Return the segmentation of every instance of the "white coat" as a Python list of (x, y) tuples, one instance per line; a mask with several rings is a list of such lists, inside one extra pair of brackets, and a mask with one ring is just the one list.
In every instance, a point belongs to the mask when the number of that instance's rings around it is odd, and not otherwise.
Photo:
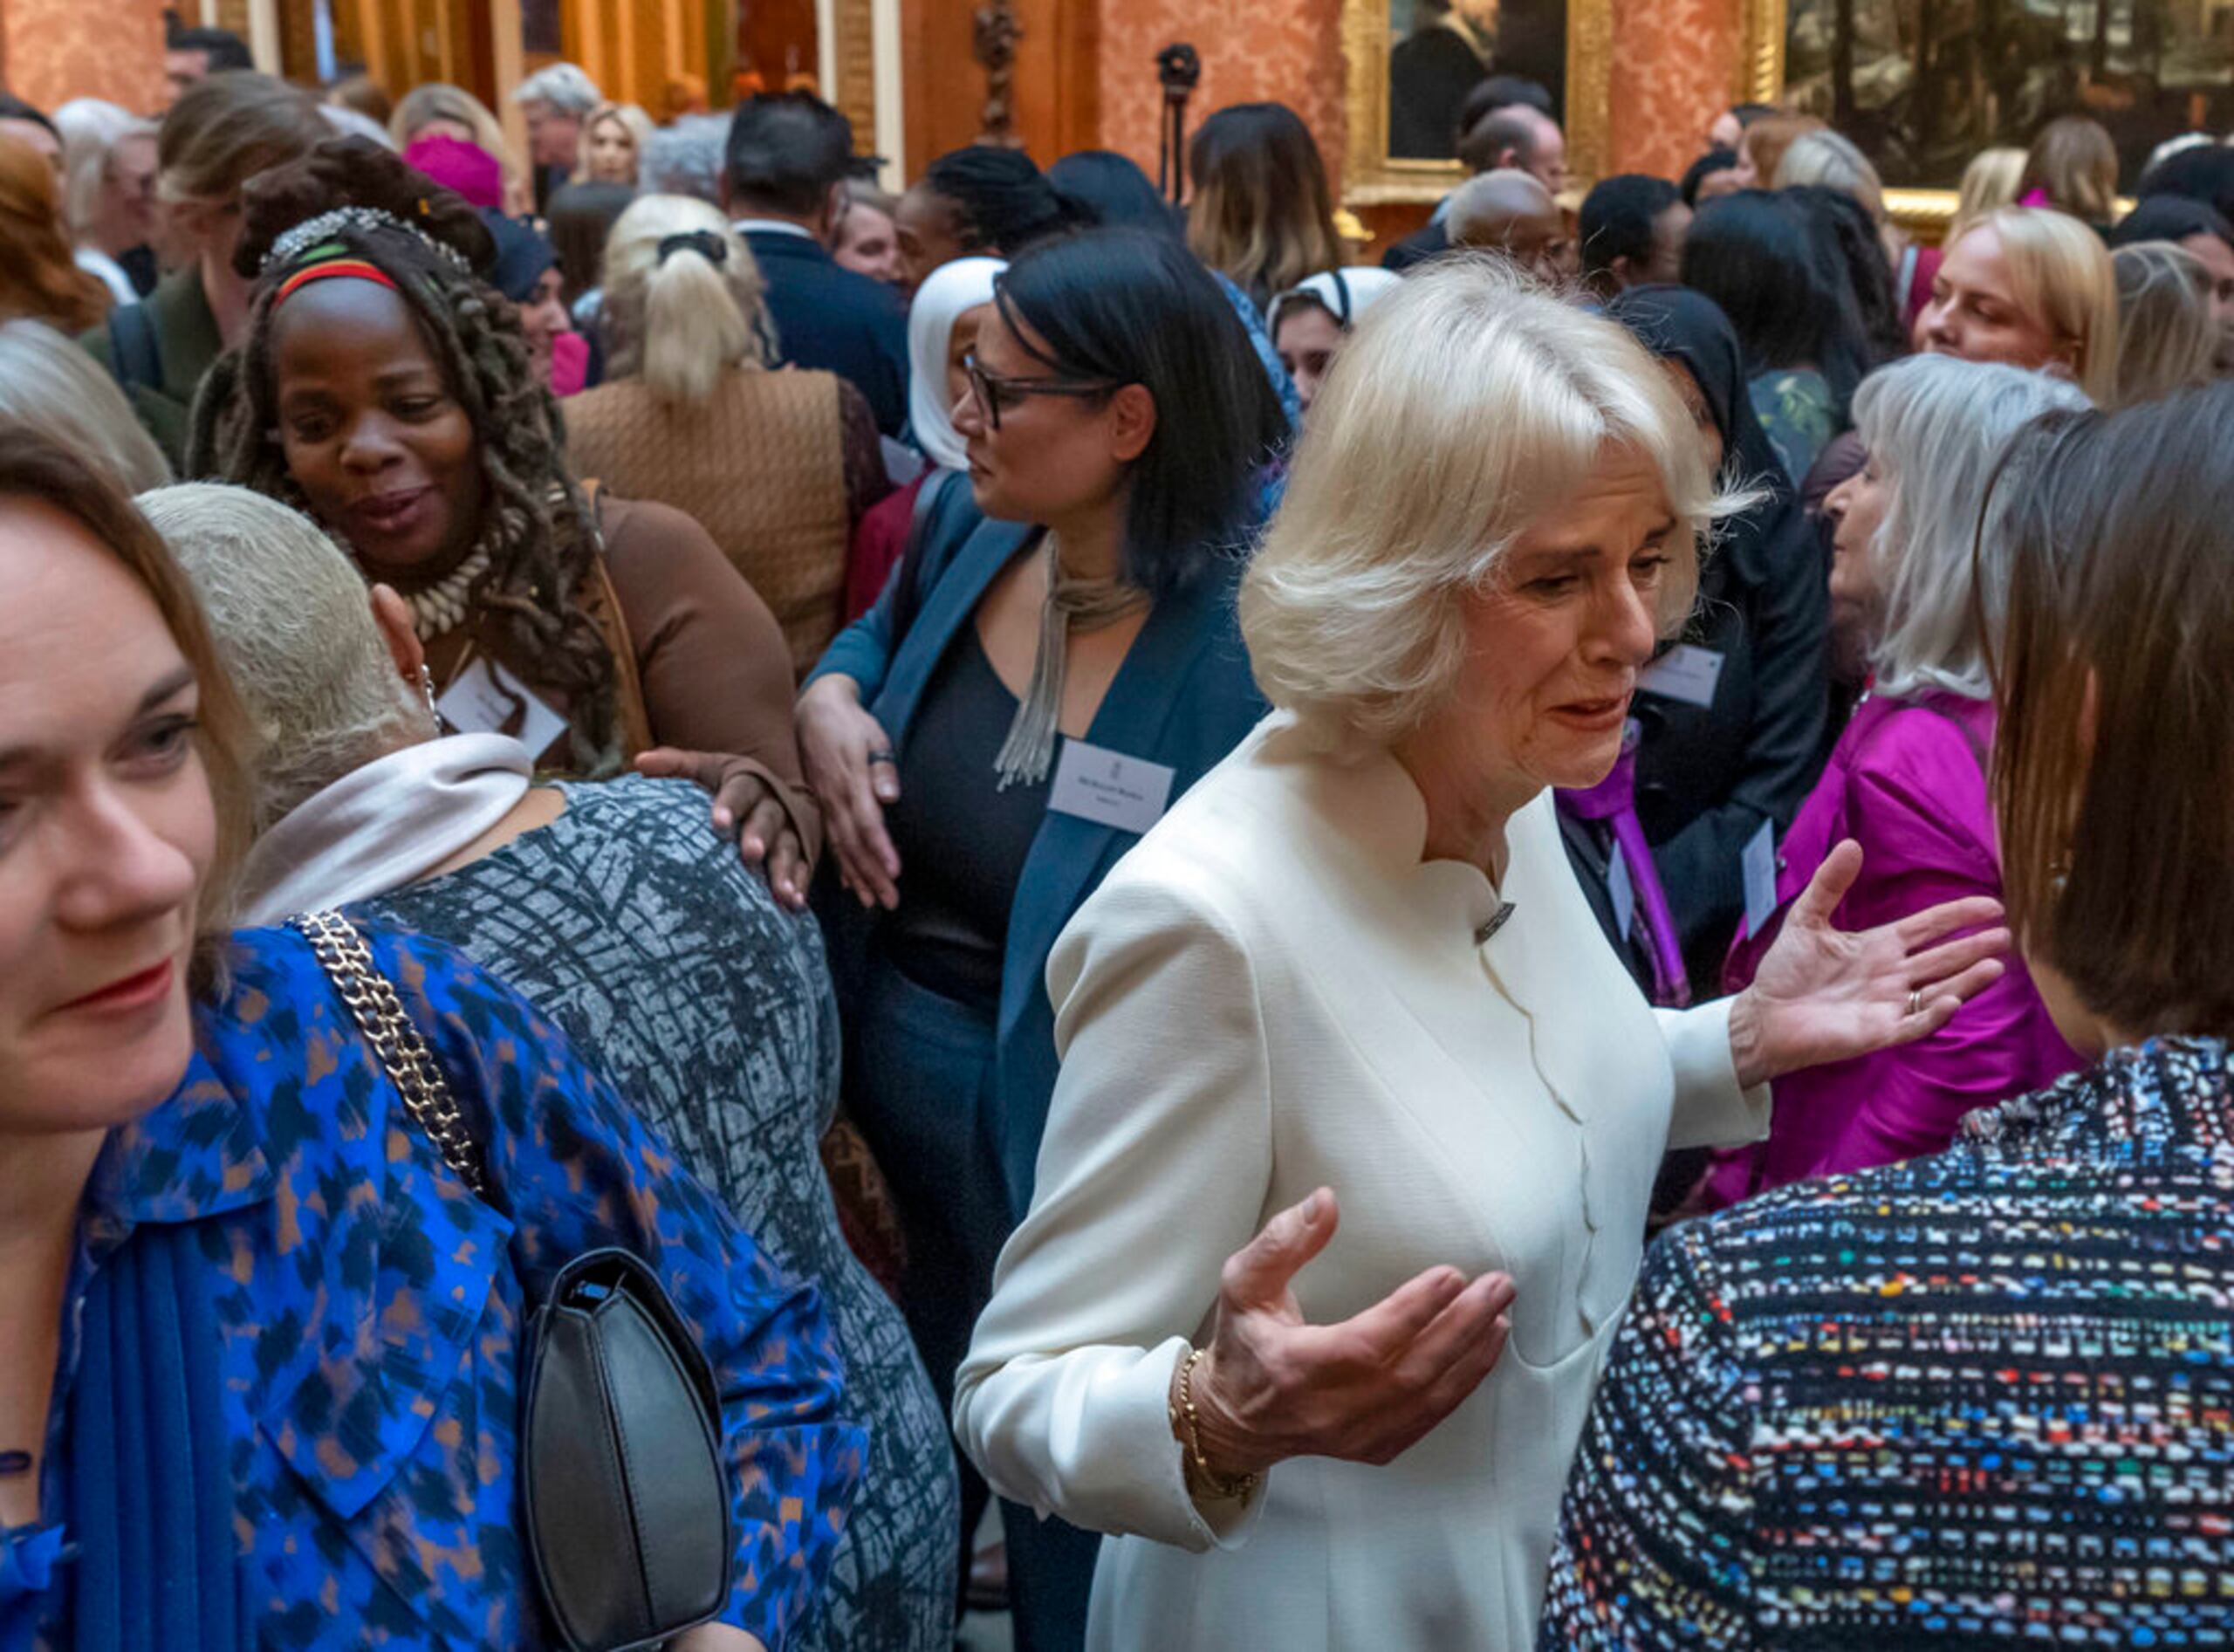
[[(957, 1387), (955, 1421), (964, 1447), (1000, 1494), (1106, 1533), (1091, 1605), (1090, 1647), (1518, 1652), (1532, 1645), (1560, 1495), (1601, 1363), (1637, 1271), (1651, 1185), (1665, 1148), (1757, 1139), (1767, 1129), (1766, 1090), (1740, 1091), (1728, 1045), (1727, 1004), (1678, 1013), (1651, 1010), (1607, 946), (1566, 861), (1548, 793), (1512, 817), (1503, 891), (1468, 864), (1422, 860), (1427, 808), (1409, 775), (1382, 751), (1316, 755), (1287, 716), (1277, 713), (1196, 785), (1117, 867), (1060, 937), (1048, 965), (1062, 1065), (1029, 1215), (1006, 1249)], [(1437, 1429), (1388, 1467), (1299, 1458), (1276, 1465), (1246, 1504), (1195, 1504), (1166, 1408), (1175, 1364), (1210, 1330), (1223, 1263), (1273, 1214), (1325, 1184), (1340, 1197), (1340, 1230), (1293, 1285), (1305, 1317), (1318, 1324), (1351, 1317), (1431, 1265), (1509, 1273), (1517, 1285), (1511, 1340), (1492, 1375)], [(1514, 911), (1484, 943), (1502, 894)]]

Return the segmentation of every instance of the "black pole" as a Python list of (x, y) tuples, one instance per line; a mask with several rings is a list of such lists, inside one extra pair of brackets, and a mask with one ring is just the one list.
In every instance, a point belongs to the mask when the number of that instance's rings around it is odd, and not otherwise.
[(1200, 79), (1202, 70), (1200, 57), (1190, 45), (1175, 42), (1158, 53), (1155, 60), (1164, 99), (1160, 137), (1159, 188), (1175, 205), (1182, 203), (1186, 188), (1185, 138), (1187, 105)]

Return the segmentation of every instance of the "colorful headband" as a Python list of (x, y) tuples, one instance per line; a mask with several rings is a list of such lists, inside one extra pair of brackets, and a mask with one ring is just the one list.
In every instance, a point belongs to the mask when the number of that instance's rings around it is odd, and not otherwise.
[(355, 278), (372, 282), (394, 291), (397, 283), (374, 265), (336, 245), (330, 250), (336, 255), (298, 269), (284, 280), (273, 299), (271, 307), (276, 311), (298, 290), (309, 284), (332, 278)]
[[(332, 209), (305, 221), (277, 236), (259, 268), (265, 271), (290, 264), (312, 249), (346, 230), (389, 230), (409, 235), (462, 271), (472, 274), (471, 261), (461, 251), (394, 214), (377, 208), (350, 206)], [(428, 208), (423, 197), (418, 203), (422, 215)]]

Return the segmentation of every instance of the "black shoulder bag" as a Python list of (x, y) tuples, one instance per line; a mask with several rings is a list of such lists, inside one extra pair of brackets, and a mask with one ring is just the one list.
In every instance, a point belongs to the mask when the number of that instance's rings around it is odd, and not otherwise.
[[(734, 1543), (717, 1391), (706, 1359), (651, 1270), (630, 1251), (607, 1247), (579, 1256), (552, 1278), (529, 1320), (520, 1359), (519, 1474), (528, 1549), (552, 1627), (568, 1652), (618, 1652), (654, 1646), (715, 1617), (728, 1600)], [(311, 943), (318, 960), (401, 1096), (407, 1112), (476, 1196), (496, 1203), (482, 1152), (436, 1061), (355, 927), (328, 911), (289, 921)]]

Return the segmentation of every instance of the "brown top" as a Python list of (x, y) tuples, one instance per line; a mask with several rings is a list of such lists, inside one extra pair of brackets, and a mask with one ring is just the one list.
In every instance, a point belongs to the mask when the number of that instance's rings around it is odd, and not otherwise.
[[(781, 633), (767, 607), (728, 564), (701, 526), (663, 504), (613, 498), (600, 492), (595, 506), (604, 544), (603, 578), (587, 600), (610, 638), (621, 638), (616, 710), (624, 763), (649, 743), (741, 757), (777, 789), (810, 860), (819, 856), (820, 812), (803, 782), (791, 719), (792, 672)], [(442, 695), (484, 653), (500, 661), (561, 718), (569, 710), (566, 693), (545, 684), (530, 662), (520, 662), (493, 615), (481, 607), (463, 625), (428, 645), (428, 664)], [(561, 730), (537, 755), (538, 770), (579, 774), (568, 730)], [(618, 613), (606, 611), (607, 591)]]
[(610, 382), (564, 403), (570, 461), (576, 471), (639, 499), (658, 499), (694, 517), (772, 610), (783, 630), (797, 674), (809, 670), (841, 625), (850, 531), (860, 511), (888, 490), (874, 425), (858, 393), (831, 373), (744, 369), (725, 374), (707, 403), (690, 405), (661, 403), (641, 379)]

